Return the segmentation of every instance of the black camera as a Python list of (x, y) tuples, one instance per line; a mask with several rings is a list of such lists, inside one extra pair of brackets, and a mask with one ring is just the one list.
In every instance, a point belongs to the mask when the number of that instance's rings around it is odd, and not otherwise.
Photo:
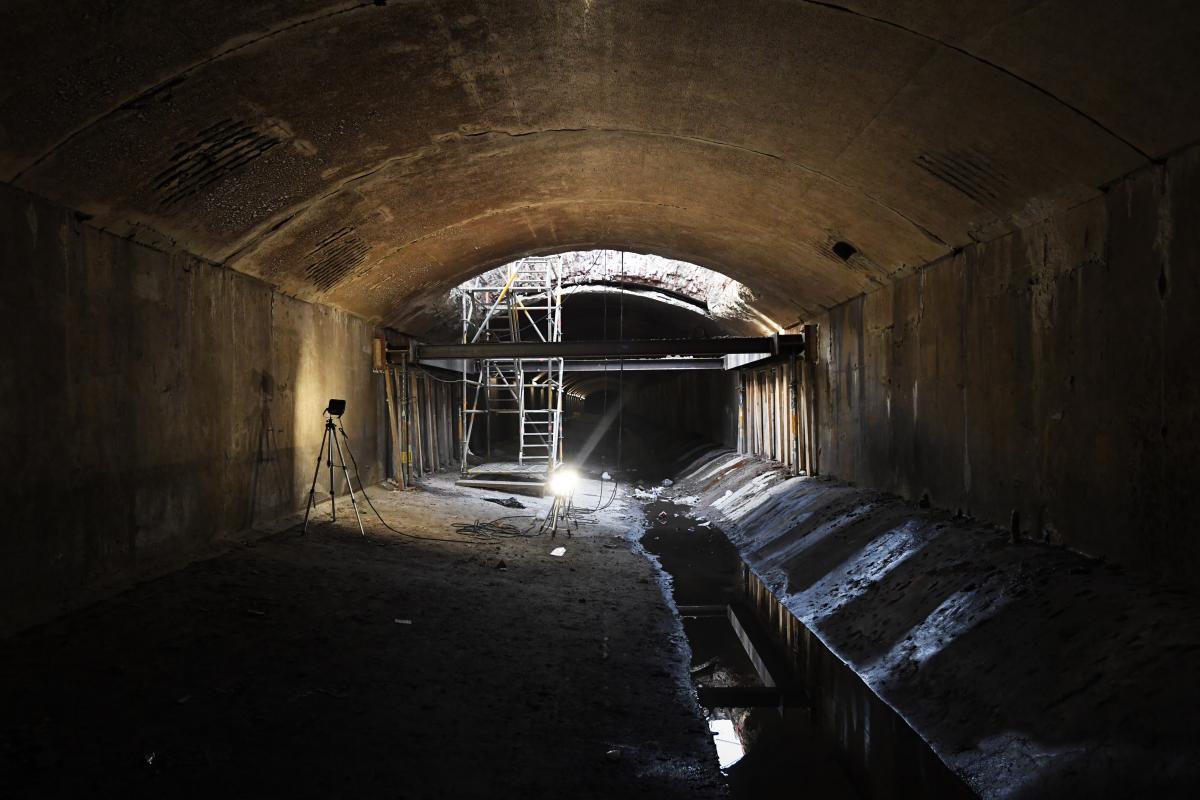
[(342, 399), (330, 399), (325, 412), (331, 416), (340, 417), (344, 414), (346, 407), (346, 400)]

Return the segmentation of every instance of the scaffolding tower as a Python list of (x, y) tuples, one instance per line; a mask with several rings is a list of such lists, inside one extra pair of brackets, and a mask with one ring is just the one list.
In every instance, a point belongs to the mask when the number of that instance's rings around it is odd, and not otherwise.
[[(563, 358), (540, 358), (465, 359), (463, 366), (462, 441), (462, 472), (467, 473), (476, 421), (483, 420), (489, 451), (493, 415), (515, 416), (518, 439), (517, 464), (551, 473), (558, 467), (562, 457)], [(553, 342), (561, 341), (561, 274), (558, 257), (526, 258), (485, 275), (478, 285), (461, 288), (462, 343), (538, 341)]]

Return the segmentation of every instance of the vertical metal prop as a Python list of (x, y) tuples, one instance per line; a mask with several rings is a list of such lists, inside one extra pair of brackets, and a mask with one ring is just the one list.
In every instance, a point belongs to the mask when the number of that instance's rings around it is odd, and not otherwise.
[(390, 436), (392, 470), (393, 476), (398, 483), (404, 483), (401, 474), (402, 462), (399, 439), (399, 410), (397, 406), (393, 381), (394, 369), (390, 366), (386, 366), (384, 373), (387, 408)]
[(799, 426), (799, 385), (798, 362), (797, 355), (793, 352), (789, 358), (790, 376), (790, 415), (792, 435), (792, 443), (793, 475), (801, 474), (800, 431)]
[(408, 372), (408, 379), (413, 382), (412, 414), (409, 418), (413, 426), (413, 433), (412, 437), (414, 454), (413, 459), (413, 470), (414, 480), (418, 477), (425, 477), (425, 420), (421, 420), (421, 382), (414, 372)]
[(804, 357), (805, 373), (806, 404), (809, 411), (808, 416), (809, 452), (808, 467), (810, 475), (820, 475), (819, 452), (819, 419), (817, 397), (816, 367), (818, 356), (818, 341), (819, 333), (816, 325), (806, 325), (804, 329), (805, 343), (805, 353)]
[(738, 399), (738, 452), (745, 453), (749, 451), (748, 444), (748, 437), (746, 413), (746, 374), (744, 370), (739, 370), (738, 375), (739, 380)]
[(400, 369), (392, 368), (387, 378), (392, 382), (392, 391), (396, 398), (396, 462), (398, 466), (398, 474), (397, 479), (400, 483), (400, 488), (408, 489), (408, 451), (404, 449), (404, 410), (403, 391), (401, 387)]
[(412, 446), (410, 385), (407, 355), (401, 355), (401, 390), (403, 397), (401, 405), (403, 415), (402, 434), (402, 444), (406, 477), (404, 483), (405, 489), (413, 487), (415, 477), (412, 472), (413, 456)]

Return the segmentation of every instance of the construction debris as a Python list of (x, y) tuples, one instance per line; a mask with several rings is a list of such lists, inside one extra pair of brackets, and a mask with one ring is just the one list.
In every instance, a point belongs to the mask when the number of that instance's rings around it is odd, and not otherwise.
[(485, 501), (499, 505), (507, 508), (518, 509), (524, 509), (527, 507), (514, 497), (509, 497), (507, 498), (484, 498)]

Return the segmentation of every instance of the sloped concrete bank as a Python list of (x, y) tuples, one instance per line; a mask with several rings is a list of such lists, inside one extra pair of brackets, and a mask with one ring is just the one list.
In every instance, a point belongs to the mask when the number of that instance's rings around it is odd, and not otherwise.
[(747, 589), (789, 652), (813, 700), (813, 717), (846, 757), (863, 792), (872, 797), (956, 796), (968, 789), (984, 798), (1086, 796), (1093, 797), (1186, 796), (1200, 778), (1200, 739), (1193, 725), (1200, 707), (1200, 604), (1190, 595), (1168, 591), (1120, 569), (1055, 546), (1011, 541), (1007, 532), (941, 511), (920, 509), (898, 498), (826, 479), (789, 477), (778, 465), (726, 451), (710, 451), (685, 468), (674, 488), (677, 496), (696, 495), (696, 514), (707, 515), (722, 527), (745, 561)]

